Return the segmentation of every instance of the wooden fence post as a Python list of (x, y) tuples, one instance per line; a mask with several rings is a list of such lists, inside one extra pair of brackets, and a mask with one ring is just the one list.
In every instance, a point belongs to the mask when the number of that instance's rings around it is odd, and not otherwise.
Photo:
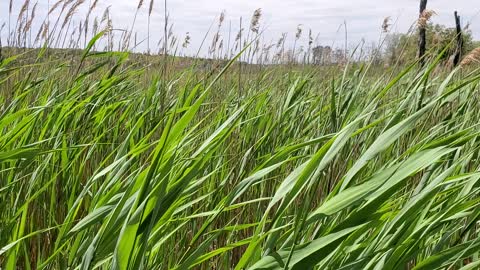
[[(419, 24), (419, 47), (418, 56), (420, 60), (420, 65), (423, 66), (425, 62), (424, 57), (426, 50), (426, 25)], [(421, 18), (423, 14), (426, 9), (427, 4), (427, 0), (420, 0), (420, 11), (419, 18)]]
[(454, 12), (456, 27), (456, 34), (457, 42), (456, 49), (453, 62), (453, 66), (456, 67), (459, 63), (460, 61), (463, 48), (463, 41), (462, 30), (461, 26), (460, 17), (457, 12), (457, 11)]

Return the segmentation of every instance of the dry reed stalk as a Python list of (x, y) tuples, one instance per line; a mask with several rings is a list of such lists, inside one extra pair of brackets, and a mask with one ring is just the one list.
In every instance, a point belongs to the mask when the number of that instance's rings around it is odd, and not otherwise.
[(13, 10), (13, 0), (10, 0), (9, 3), (9, 10), (8, 27), (7, 40), (7, 44), (8, 46), (12, 45), (10, 43), (11, 27), (11, 18)]
[(154, 0), (151, 0), (149, 4), (148, 16), (147, 31), (147, 53), (150, 54), (150, 31), (151, 17), (153, 10), (154, 4)]
[(84, 43), (86, 47), (86, 45), (87, 39), (89, 26), (90, 16), (93, 11), (96, 7), (98, 3), (98, 0), (95, 0), (90, 6), (85, 19), (84, 26)]

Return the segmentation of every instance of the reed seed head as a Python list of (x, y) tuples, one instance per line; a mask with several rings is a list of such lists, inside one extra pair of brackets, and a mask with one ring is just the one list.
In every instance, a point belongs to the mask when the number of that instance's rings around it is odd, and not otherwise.
[(462, 67), (468, 66), (474, 64), (479, 64), (480, 62), (480, 47), (478, 47), (470, 52), (462, 61), (461, 64)]
[(250, 28), (252, 32), (257, 33), (258, 33), (259, 29), (259, 23), (262, 15), (262, 11), (260, 7), (259, 9), (255, 10), (253, 15), (252, 18)]
[(431, 10), (424, 10), (420, 16), (417, 23), (419, 27), (425, 28), (428, 24), (432, 17), (437, 14), (435, 11)]

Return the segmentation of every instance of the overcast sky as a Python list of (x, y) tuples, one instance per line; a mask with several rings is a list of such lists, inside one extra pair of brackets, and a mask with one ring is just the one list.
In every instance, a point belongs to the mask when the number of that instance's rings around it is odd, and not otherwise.
[[(239, 18), (243, 17), (244, 24), (249, 24), (251, 15), (255, 9), (262, 8), (263, 14), (261, 21), (262, 26), (266, 28), (264, 35), (264, 42), (275, 42), (280, 37), (282, 32), (289, 32), (289, 43), (293, 40), (297, 25), (301, 24), (305, 34), (310, 28), (318, 38), (317, 42), (323, 44), (340, 44), (343, 40), (343, 29), (339, 31), (339, 27), (345, 20), (348, 26), (349, 42), (352, 44), (359, 43), (362, 38), (368, 41), (377, 41), (380, 35), (382, 23), (385, 17), (390, 16), (395, 23), (393, 31), (406, 32), (418, 15), (419, 0), (333, 0), (262, 0), (252, 1), (230, 0), (169, 0), (168, 5), (168, 11), (170, 15), (170, 20), (174, 25), (174, 32), (181, 40), (188, 31), (191, 36), (190, 50), (197, 49), (212, 23), (216, 24), (220, 13), (224, 10), (226, 14), (222, 35), (227, 40), (230, 21), (232, 25), (232, 32), (238, 31)], [(477, 0), (430, 0), (427, 6), (438, 14), (433, 18), (433, 22), (453, 26), (454, 21), (453, 11), (458, 10), (464, 25), (469, 23), (475, 38), (480, 39), (480, 5)], [(138, 1), (134, 0), (100, 0), (95, 14), (100, 17), (106, 7), (111, 6), (114, 27), (119, 28), (129, 27), (132, 23)], [(163, 1), (156, 0), (151, 20), (152, 44), (156, 43), (163, 34)], [(145, 1), (136, 22), (136, 30), (139, 34), (138, 40), (146, 37), (147, 19), (149, 0)], [(37, 12), (37, 29), (46, 14), (48, 0), (38, 0)], [(8, 23), (8, 10), (9, 0), (0, 0), (0, 21)], [(90, 0), (86, 0), (84, 5), (75, 15), (77, 22), (84, 17)], [(24, 0), (13, 0), (14, 17), (12, 25)], [(6, 40), (6, 26), (2, 32), (2, 39)], [(36, 0), (31, 0), (32, 7)], [(51, 4), (57, 0), (50, 0)]]

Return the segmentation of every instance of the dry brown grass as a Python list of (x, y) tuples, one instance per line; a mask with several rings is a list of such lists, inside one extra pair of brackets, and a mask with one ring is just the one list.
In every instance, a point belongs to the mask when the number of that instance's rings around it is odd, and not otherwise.
[(480, 63), (480, 47), (473, 50), (467, 55), (464, 58), (461, 63), (461, 65), (462, 67)]

